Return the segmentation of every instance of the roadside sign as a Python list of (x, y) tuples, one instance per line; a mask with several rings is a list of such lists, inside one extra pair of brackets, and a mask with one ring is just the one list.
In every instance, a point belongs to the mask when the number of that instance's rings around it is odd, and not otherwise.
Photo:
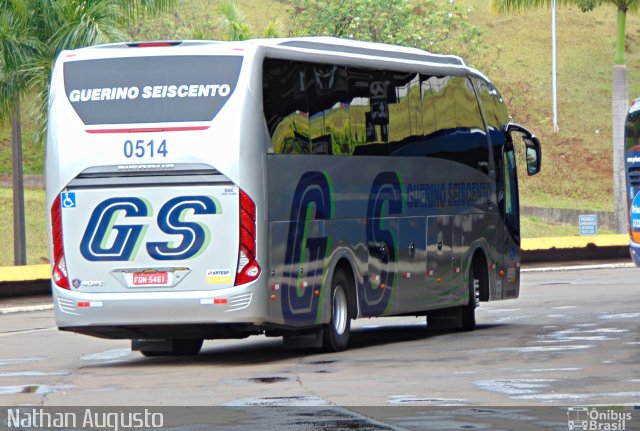
[(592, 236), (597, 235), (597, 229), (598, 219), (597, 215), (579, 215), (579, 227), (581, 236)]

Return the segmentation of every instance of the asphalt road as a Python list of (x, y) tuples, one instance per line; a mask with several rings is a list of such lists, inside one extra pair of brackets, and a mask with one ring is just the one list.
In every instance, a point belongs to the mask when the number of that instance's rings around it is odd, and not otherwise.
[[(312, 406), (343, 407), (359, 421), (373, 424), (356, 429), (409, 428), (415, 415), (371, 406), (409, 406), (431, 408), (456, 405), (463, 412), (482, 412), (481, 406), (523, 408), (573, 406), (636, 406), (634, 425), (640, 425), (640, 309), (640, 268), (610, 268), (604, 269), (528, 272), (523, 274), (520, 299), (500, 302), (482, 303), (478, 311), (479, 329), (470, 333), (427, 331), (423, 318), (386, 318), (355, 321), (349, 351), (332, 354), (283, 350), (280, 338), (253, 337), (243, 340), (206, 341), (200, 356), (190, 358), (146, 358), (130, 351), (128, 341), (99, 339), (57, 331), (51, 309), (27, 312), (22, 307), (36, 304), (0, 303), (0, 405), (84, 406), (88, 405), (185, 406)], [(566, 410), (551, 409), (558, 416), (557, 429), (566, 429)], [(445, 418), (448, 424), (457, 423), (451, 417)], [(625, 429), (635, 429), (630, 423)]]

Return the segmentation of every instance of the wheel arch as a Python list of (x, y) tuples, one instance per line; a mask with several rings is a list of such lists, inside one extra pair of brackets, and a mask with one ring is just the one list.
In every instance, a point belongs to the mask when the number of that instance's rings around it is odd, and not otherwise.
[(475, 274), (479, 275), (480, 284), (479, 291), (479, 301), (488, 301), (490, 297), (489, 278), (489, 269), (487, 255), (485, 250), (479, 245), (469, 253), (471, 257), (467, 268), (467, 274), (470, 274), (471, 268)]
[[(328, 267), (329, 269), (326, 275), (323, 288), (329, 292), (335, 272), (339, 270), (344, 272), (351, 284), (347, 287), (347, 291), (349, 306), (349, 319), (355, 319), (358, 315), (359, 308), (357, 302), (357, 294), (356, 289), (358, 277), (356, 270), (357, 266), (352, 253), (345, 249), (335, 253), (334, 254)], [(329, 295), (325, 295), (325, 309), (330, 310), (330, 299)]]

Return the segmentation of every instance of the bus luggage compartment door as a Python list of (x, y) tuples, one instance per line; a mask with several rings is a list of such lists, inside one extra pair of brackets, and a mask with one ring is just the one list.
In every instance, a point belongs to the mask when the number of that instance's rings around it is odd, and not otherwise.
[(426, 303), (425, 289), (426, 283), (426, 217), (406, 217), (400, 219), (398, 254), (398, 303), (397, 312), (400, 313), (424, 310)]
[(453, 249), (452, 245), (453, 237), (453, 216), (433, 216), (427, 218), (427, 279), (426, 283), (427, 289), (427, 303), (430, 308), (447, 305), (451, 303), (451, 290), (454, 273), (453, 272)]

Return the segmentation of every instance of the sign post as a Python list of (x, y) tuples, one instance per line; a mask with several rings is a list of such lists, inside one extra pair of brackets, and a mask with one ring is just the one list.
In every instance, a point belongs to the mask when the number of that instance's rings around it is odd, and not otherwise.
[(598, 228), (597, 230), (598, 219), (597, 215), (579, 215), (579, 227), (581, 236), (593, 236), (597, 235)]

